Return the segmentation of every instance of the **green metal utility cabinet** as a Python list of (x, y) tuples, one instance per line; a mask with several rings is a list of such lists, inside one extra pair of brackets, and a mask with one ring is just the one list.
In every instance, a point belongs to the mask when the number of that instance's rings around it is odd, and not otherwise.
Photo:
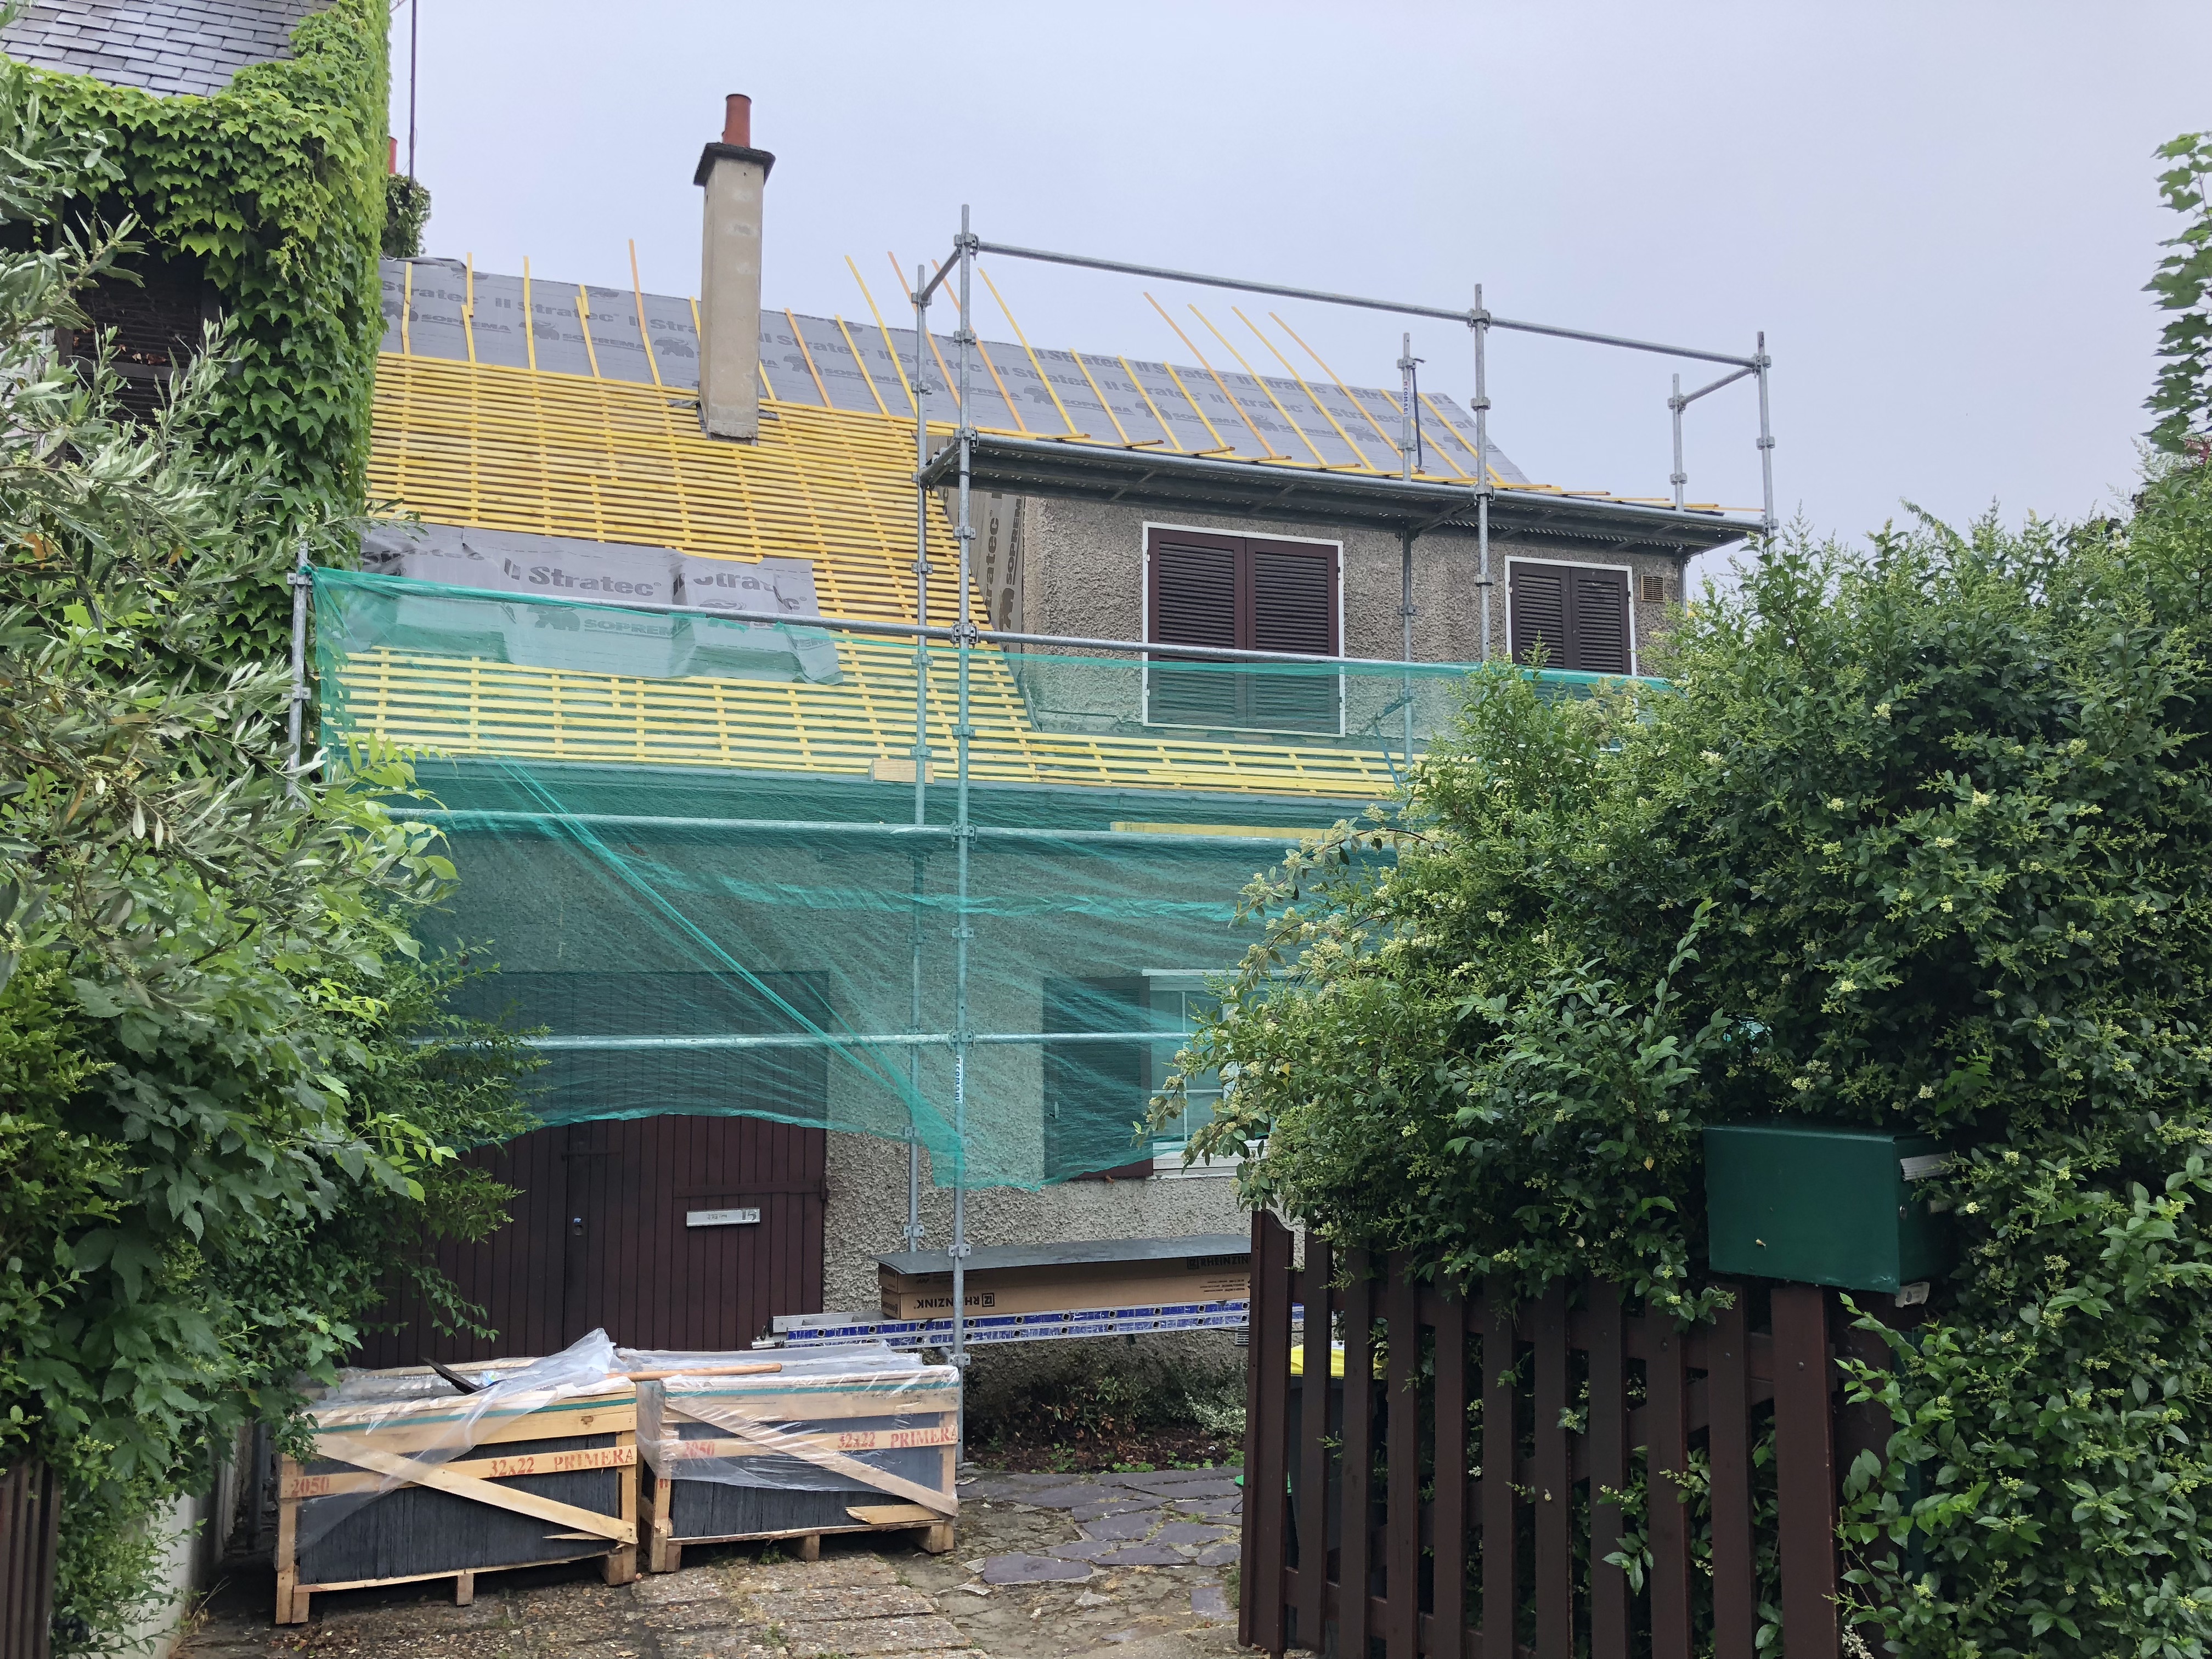
[(1893, 1292), (1942, 1273), (1952, 1261), (1948, 1223), (1929, 1207), (1923, 1181), (1942, 1163), (1941, 1144), (1929, 1137), (1814, 1125), (1771, 1123), (1708, 1127), (1704, 1133), (1711, 1268), (1718, 1274), (1741, 1274), (1863, 1291)]

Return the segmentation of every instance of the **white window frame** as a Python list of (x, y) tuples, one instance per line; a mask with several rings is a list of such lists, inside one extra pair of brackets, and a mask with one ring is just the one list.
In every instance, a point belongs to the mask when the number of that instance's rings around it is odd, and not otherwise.
[[(1153, 1149), (1152, 1179), (1203, 1179), (1235, 1176), (1243, 1161), (1242, 1158), (1222, 1159), (1207, 1158), (1187, 1166), (1182, 1163), (1188, 1136), (1179, 1140), (1157, 1136), (1151, 1143)], [(1227, 968), (1206, 969), (1147, 969), (1140, 971), (1147, 985), (1147, 1007), (1163, 988), (1173, 989), (1194, 985), (1202, 987), (1206, 980), (1235, 971)], [(1205, 1091), (1218, 1098), (1219, 1090)], [(1187, 1016), (1183, 1023), (1187, 1030), (1189, 1024)]]
[(1510, 556), (1506, 558), (1508, 611), (1506, 621), (1507, 659), (1512, 659), (1512, 605), (1511, 568), (1518, 563), (1565, 568), (1616, 570), (1625, 574), (1627, 583), (1627, 612), (1630, 663), (1628, 673), (1632, 678), (1640, 676), (1640, 647), (1636, 613), (1638, 603), (1636, 580), (1639, 568), (1632, 564), (1598, 561)]
[[(1255, 532), (1248, 526), (1220, 526), (1145, 520), (1140, 524), (1140, 638), (1148, 647), (1140, 678), (1140, 725), (1168, 731), (1230, 730), (1260, 736), (1318, 738), (1333, 735), (1340, 740), (1346, 734), (1348, 696), (1346, 678), (1340, 667), (1337, 674), (1337, 724), (1334, 733), (1248, 726), (1220, 728), (1152, 720), (1150, 712), (1152, 627), (1151, 600), (1152, 534), (1155, 530), (1304, 543), (1334, 549), (1337, 656), (1346, 656), (1345, 607), (1346, 544), (1341, 538)], [(1175, 647), (1163, 643), (1158, 648), (1170, 653)]]

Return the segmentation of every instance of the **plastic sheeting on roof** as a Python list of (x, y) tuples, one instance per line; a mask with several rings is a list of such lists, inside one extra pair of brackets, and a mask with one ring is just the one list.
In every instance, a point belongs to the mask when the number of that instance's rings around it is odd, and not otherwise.
[[(1328, 381), (1242, 373), (983, 340), (971, 365), (970, 387), (979, 428), (1042, 437), (1079, 434), (1098, 442), (1395, 472), (1399, 408), (1395, 393)], [(387, 353), (538, 369), (696, 392), (698, 360), (696, 307), (688, 298), (476, 271), (449, 259), (385, 260), (381, 275)], [(874, 322), (763, 309), (761, 365), (767, 394), (782, 402), (912, 418), (915, 333)], [(1447, 396), (1424, 390), (1421, 415), (1425, 477), (1472, 479), (1476, 468), (1472, 418)], [(952, 422), (956, 346), (947, 336), (932, 334), (924, 366), (923, 407), (932, 421)], [(1492, 444), (1489, 460), (1499, 483), (1528, 483), (1526, 476)]]

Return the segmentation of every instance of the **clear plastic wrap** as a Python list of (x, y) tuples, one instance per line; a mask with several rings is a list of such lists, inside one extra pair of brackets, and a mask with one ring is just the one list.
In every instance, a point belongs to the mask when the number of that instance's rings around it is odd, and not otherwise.
[[(961, 1430), (961, 1376), (951, 1365), (924, 1365), (916, 1356), (880, 1347), (856, 1346), (805, 1353), (685, 1354), (620, 1350), (620, 1364), (629, 1372), (669, 1374), (638, 1381), (638, 1441), (641, 1457), (659, 1479), (793, 1492), (854, 1492), (883, 1503), (917, 1504), (949, 1519), (957, 1512), (953, 1479)], [(773, 1374), (738, 1374), (736, 1367), (769, 1358), (781, 1362)]]
[(476, 1393), (462, 1394), (436, 1373), (343, 1372), (339, 1385), (312, 1407), (319, 1460), (340, 1462), (378, 1477), (372, 1486), (340, 1486), (328, 1477), (308, 1477), (328, 1483), (329, 1491), (304, 1493), (296, 1520), (295, 1548), (305, 1548), (363, 1506), (461, 1455), (477, 1444), (494, 1420), (505, 1419), (579, 1397), (629, 1390), (631, 1385), (609, 1336), (597, 1329), (561, 1352), (520, 1365), (455, 1367), (456, 1372), (482, 1384)]

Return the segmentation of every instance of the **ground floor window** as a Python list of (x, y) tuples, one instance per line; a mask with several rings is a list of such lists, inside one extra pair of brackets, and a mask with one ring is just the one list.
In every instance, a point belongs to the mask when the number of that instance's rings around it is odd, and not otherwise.
[[(1098, 1040), (1121, 1035), (1159, 1032), (1165, 1039), (1189, 1034), (1200, 1013), (1217, 1000), (1204, 982), (1212, 975), (1202, 970), (1158, 969), (1134, 975), (1091, 978), (1048, 978), (1043, 982), (1042, 1032), (1066, 1034), (1073, 1040), (1045, 1042), (1043, 1061), (1045, 1172), (1049, 1179), (1139, 1179), (1158, 1172), (1182, 1173), (1181, 1153), (1190, 1135), (1209, 1121), (1221, 1091), (1212, 1075), (1192, 1079), (1185, 1109), (1175, 1122), (1144, 1140), (1134, 1138), (1134, 1126), (1147, 1115), (1150, 1099), (1172, 1068), (1176, 1042)], [(1103, 1162), (1101, 1146), (1120, 1147), (1126, 1135), (1128, 1151), (1121, 1162)]]

